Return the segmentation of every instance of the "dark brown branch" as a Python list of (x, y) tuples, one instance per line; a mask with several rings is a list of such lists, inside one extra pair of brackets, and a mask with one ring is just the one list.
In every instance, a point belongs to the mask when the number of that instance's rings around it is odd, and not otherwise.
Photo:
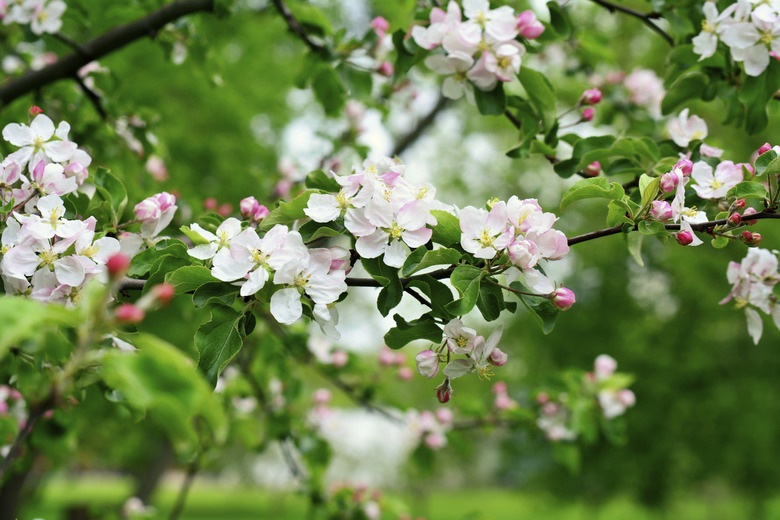
[(54, 63), (36, 71), (31, 71), (0, 87), (0, 105), (4, 105), (28, 93), (62, 79), (74, 77), (81, 67), (121, 48), (136, 40), (146, 37), (154, 37), (159, 30), (167, 24), (184, 16), (198, 12), (212, 12), (214, 7), (214, 0), (176, 0), (147, 16), (125, 25), (119, 26), (96, 38), (79, 46), (79, 50), (58, 60)]
[(670, 46), (674, 46), (674, 39), (652, 20), (662, 17), (659, 13), (645, 13), (604, 0), (590, 0), (603, 7), (614, 14), (617, 11), (624, 13), (637, 18), (654, 31), (664, 38)]
[(412, 130), (397, 142), (391, 154), (392, 157), (398, 156), (403, 153), (406, 149), (419, 139), (420, 137), (435, 120), (441, 111), (449, 105), (449, 100), (443, 96), (440, 96), (435, 106), (427, 115), (420, 119)]
[(290, 29), (294, 33), (315, 53), (322, 53), (325, 49), (323, 46), (313, 41), (291, 12), (285, 3), (281, 0), (274, 0), (273, 3), (277, 10), (282, 16)]
[(504, 114), (512, 123), (519, 131), (522, 127), (522, 124), (520, 120), (510, 111), (505, 109)]
[(108, 115), (101, 103), (101, 100), (99, 95), (85, 84), (81, 77), (77, 74), (74, 75), (74, 79), (79, 86), (87, 97), (103, 120), (108, 120)]

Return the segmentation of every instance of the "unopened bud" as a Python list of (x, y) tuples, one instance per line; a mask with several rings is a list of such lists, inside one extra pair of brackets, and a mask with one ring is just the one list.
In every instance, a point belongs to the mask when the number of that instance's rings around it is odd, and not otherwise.
[(679, 182), (679, 176), (673, 172), (667, 172), (661, 176), (660, 185), (661, 190), (665, 193), (670, 193), (675, 190)]
[(559, 287), (554, 293), (552, 299), (553, 304), (560, 310), (563, 311), (567, 310), (571, 308), (575, 302), (575, 293), (571, 290), (564, 287)]
[(403, 381), (407, 381), (411, 380), (413, 376), (413, 372), (412, 369), (406, 366), (403, 366), (399, 368), (398, 375), (399, 379)]
[(543, 24), (540, 22), (531, 10), (527, 10), (520, 13), (517, 17), (517, 29), (522, 37), (529, 39), (536, 39), (542, 34), (545, 28)]
[(212, 211), (216, 209), (218, 206), (218, 202), (215, 198), (211, 197), (207, 197), (203, 202), (203, 205), (204, 209), (208, 211)]
[(336, 367), (340, 368), (346, 365), (349, 361), (349, 357), (346, 351), (340, 349), (336, 349), (331, 354), (331, 363)]
[(584, 91), (580, 99), (580, 102), (585, 105), (594, 105), (600, 102), (602, 98), (602, 94), (600, 90), (596, 88), (588, 89), (589, 90)]
[(118, 252), (108, 258), (105, 264), (110, 277), (117, 278), (125, 274), (130, 267), (131, 259), (126, 253)]
[(663, 222), (668, 221), (673, 215), (673, 211), (671, 206), (668, 202), (664, 201), (653, 201), (651, 204), (650, 215), (656, 220)]
[(140, 323), (145, 318), (145, 313), (143, 309), (131, 303), (124, 303), (115, 309), (115, 318), (122, 323)]
[(549, 394), (546, 392), (541, 392), (537, 394), (535, 399), (537, 403), (541, 405), (546, 403), (550, 401)]
[(762, 236), (758, 233), (753, 233), (746, 231), (741, 234), (742, 239), (745, 243), (750, 246), (757, 246), (762, 240)]
[(157, 300), (164, 306), (168, 304), (175, 295), (176, 293), (175, 288), (172, 284), (168, 283), (157, 284), (152, 290), (152, 293)]
[(452, 398), (453, 391), (450, 385), (449, 378), (447, 378), (436, 390), (437, 399), (438, 399), (440, 403), (446, 403)]
[(745, 208), (746, 204), (746, 203), (745, 199), (737, 199), (732, 205), (734, 208), (740, 210)]
[(728, 218), (728, 223), (733, 226), (735, 226), (739, 225), (742, 219), (741, 215), (737, 212), (732, 213)]
[(34, 105), (30, 107), (29, 112), (30, 117), (34, 117), (45, 112), (41, 108), (35, 105)]
[(313, 400), (315, 404), (320, 405), (325, 405), (331, 402), (332, 397), (332, 393), (328, 389), (324, 388), (320, 388), (314, 392), (313, 396)]
[(581, 120), (587, 122), (592, 121), (595, 115), (595, 109), (591, 107), (589, 107), (582, 110), (581, 115)]
[(420, 375), (429, 379), (433, 378), (438, 374), (440, 361), (437, 353), (430, 349), (428, 350), (424, 350), (418, 353), (415, 357), (415, 361), (417, 366), (417, 370)]
[(772, 145), (770, 143), (766, 142), (762, 145), (761, 145), (757, 151), (757, 155), (759, 156), (763, 154), (772, 149)]
[(617, 397), (620, 402), (627, 408), (634, 406), (636, 402), (636, 398), (634, 393), (628, 389), (623, 389), (618, 392)]
[(232, 204), (228, 203), (224, 203), (218, 207), (216, 211), (219, 215), (223, 217), (227, 217), (232, 214), (233, 210), (233, 208)]
[(598, 161), (594, 161), (586, 166), (584, 172), (588, 175), (592, 177), (598, 176), (601, 170), (601, 166)]
[(377, 72), (381, 75), (387, 77), (391, 77), (394, 73), (394, 67), (389, 61), (385, 61), (378, 67)]
[(489, 357), (489, 361), (492, 365), (497, 366), (503, 366), (508, 360), (508, 355), (502, 351), (498, 348), (494, 348)]
[(493, 385), (492, 389), (491, 389), (493, 393), (497, 395), (499, 394), (506, 393), (507, 391), (507, 387), (506, 383), (502, 381), (498, 381)]
[(743, 212), (743, 213), (742, 217), (744, 222), (748, 225), (755, 225), (758, 221), (754, 219), (750, 220), (747, 219), (748, 216), (753, 215), (757, 213), (756, 209), (751, 207), (747, 207)]
[(371, 21), (370, 25), (374, 30), (378, 37), (381, 38), (386, 34), (389, 29), (390, 25), (388, 21), (384, 17), (378, 16)]
[(675, 164), (674, 169), (680, 168), (684, 177), (691, 176), (693, 164), (691, 160), (687, 159), (681, 159)]
[(685, 246), (690, 245), (693, 241), (693, 236), (692, 232), (688, 231), (682, 231), (677, 233), (676, 238), (679, 244)]

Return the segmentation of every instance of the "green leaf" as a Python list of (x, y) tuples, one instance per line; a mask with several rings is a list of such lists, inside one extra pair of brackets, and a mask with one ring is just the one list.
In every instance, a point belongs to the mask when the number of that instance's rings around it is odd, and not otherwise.
[(719, 249), (721, 249), (725, 247), (729, 244), (729, 240), (727, 237), (723, 236), (719, 236), (712, 239), (711, 244), (714, 248)]
[(120, 219), (128, 201), (127, 193), (124, 184), (110, 172), (104, 168), (98, 168), (91, 178), (96, 187), (103, 188), (108, 195), (108, 200), (118, 219)]
[(316, 98), (323, 107), (326, 115), (330, 117), (336, 117), (341, 113), (345, 105), (346, 99), (346, 90), (334, 68), (329, 64), (322, 62), (312, 77), (312, 88)]
[(192, 298), (194, 306), (199, 309), (210, 303), (218, 303), (224, 305), (231, 305), (234, 301), (238, 293), (238, 288), (227, 283), (214, 281), (206, 283), (197, 288), (193, 294)]
[(431, 213), (437, 220), (437, 225), (433, 227), (432, 242), (440, 244), (446, 247), (454, 245), (460, 245), (461, 233), (459, 218), (443, 210), (432, 210)]
[(492, 91), (485, 91), (478, 88), (474, 88), (474, 95), (477, 107), (479, 111), (482, 115), (503, 115), (506, 105), (506, 100), (502, 82), (498, 82)]
[(689, 100), (700, 98), (704, 92), (709, 82), (708, 76), (699, 72), (679, 77), (669, 88), (661, 104), (662, 113), (665, 115), (672, 113), (678, 106)]
[(410, 68), (421, 61), (429, 53), (416, 45), (412, 39), (406, 40), (406, 32), (402, 29), (398, 29), (393, 34), (392, 39), (396, 53), (396, 59), (394, 65), (395, 73), (395, 77), (404, 77)]
[(407, 277), (416, 272), (435, 265), (456, 265), (463, 255), (455, 249), (445, 248), (430, 250), (422, 246), (413, 251), (407, 259), (401, 269), (402, 276)]
[(453, 294), (451, 288), (431, 276), (427, 275), (417, 275), (406, 283), (407, 287), (420, 289), (424, 295), (428, 297), (431, 304), (431, 311), (433, 315), (442, 319), (448, 321), (454, 316), (446, 309), (446, 305), (453, 301)]
[(207, 283), (215, 282), (215, 278), (211, 275), (211, 271), (207, 268), (202, 266), (185, 266), (166, 274), (165, 281), (171, 284), (175, 287), (177, 294), (181, 294), (193, 291)]
[(769, 164), (774, 162), (778, 157), (778, 154), (774, 150), (770, 150), (761, 155), (756, 158), (755, 163), (755, 175), (760, 176), (764, 174), (767, 169)]
[(194, 246), (209, 244), (209, 240), (205, 238), (197, 232), (192, 230), (189, 226), (182, 226), (178, 229), (192, 241)]
[[(560, 312), (550, 300), (546, 298), (535, 296), (531, 296), (515, 293), (522, 303), (529, 311), (545, 335), (549, 334), (554, 328), (558, 313)], [(509, 286), (520, 291), (529, 292), (529, 289), (519, 282), (513, 282)]]
[(480, 282), (485, 273), (482, 269), (469, 265), (459, 265), (453, 272), (450, 278), (450, 282), (458, 291), (460, 295), (460, 299), (450, 303), (445, 307), (449, 312), (456, 316), (461, 316), (467, 314), (476, 304), (479, 293)]
[(243, 344), (242, 338), (238, 328), (239, 313), (228, 307), (217, 307), (212, 312), (212, 319), (200, 327), (194, 337), (196, 347), (200, 356), (198, 367), (205, 375), (211, 386), (215, 387), (219, 375), (233, 358), (240, 350)]
[(159, 242), (153, 246), (135, 255), (132, 260), (127, 275), (133, 277), (146, 275), (158, 261), (162, 257), (167, 255), (185, 260), (189, 263), (192, 259), (187, 252), (187, 248), (181, 240), (171, 239), (167, 239)]
[(277, 207), (270, 211), (269, 215), (263, 220), (259, 227), (263, 230), (268, 230), (278, 224), (288, 225), (299, 219), (308, 218), (303, 210), (307, 207), (310, 196), (316, 192), (307, 190), (289, 202), (280, 202)]
[(633, 220), (627, 215), (631, 213), (627, 200), (611, 200), (608, 205), (608, 214), (606, 220), (606, 225), (611, 227), (627, 223), (633, 225)]
[(384, 336), (385, 343), (390, 348), (396, 350), (401, 348), (410, 342), (416, 340), (421, 339), (433, 342), (441, 342), (442, 338), (442, 329), (435, 322), (432, 317), (426, 314), (419, 319), (408, 322), (397, 313), (393, 317), (397, 326), (389, 330)]
[(629, 253), (639, 266), (644, 266), (643, 260), (641, 256), (641, 247), (644, 236), (641, 232), (631, 232), (626, 235), (625, 234)]
[(298, 23), (302, 25), (305, 30), (310, 33), (322, 36), (332, 34), (333, 30), (331, 25), (328, 19), (321, 10), (313, 5), (296, 2), (290, 2), (288, 6), (293, 16)]
[(748, 181), (744, 181), (731, 188), (726, 195), (729, 197), (735, 197), (739, 199), (756, 198), (761, 199), (765, 199), (768, 197), (768, 193), (763, 184), (756, 182)]
[(668, 233), (663, 223), (658, 221), (644, 220), (639, 223), (637, 227), (639, 232), (644, 235), (655, 236), (664, 236)]
[(336, 193), (340, 191), (341, 187), (333, 177), (328, 176), (323, 170), (320, 169), (309, 172), (305, 181), (305, 185), (307, 189), (322, 190), (328, 192)]
[(377, 304), (377, 308), (383, 316), (387, 316), (391, 310), (399, 304), (403, 295), (403, 287), (398, 276), (398, 269), (386, 265), (382, 259), (378, 258), (369, 259), (364, 258), (360, 261), (366, 270), (383, 288), (378, 295)]
[(312, 220), (306, 223), (298, 229), (304, 243), (309, 243), (318, 239), (322, 238), (340, 236), (344, 231), (344, 226), (336, 222), (320, 223)]
[(602, 177), (595, 177), (597, 178), (584, 179), (576, 183), (565, 193), (561, 203), (561, 210), (576, 201), (591, 198), (607, 198), (617, 200), (621, 199), (625, 194), (624, 190), (621, 184), (617, 183), (611, 183), (606, 179)]
[(561, 38), (566, 39), (570, 37), (572, 29), (572, 25), (560, 4), (554, 0), (546, 3), (550, 13), (550, 24), (555, 31)]
[(532, 104), (538, 112), (541, 118), (544, 130), (551, 128), (556, 120), (556, 99), (554, 90), (552, 86), (544, 75), (532, 69), (525, 67), (521, 67), (518, 77)]
[[(641, 207), (644, 208), (648, 207), (656, 197), (660, 190), (660, 176), (653, 179), (643, 187), (642, 184), (642, 178), (640, 178), (640, 189), (642, 194), (641, 199)], [(644, 179), (648, 177), (643, 174)]]
[(71, 309), (67, 309), (55, 304), (47, 305), (28, 298), (4, 295), (0, 297), (0, 330), (0, 360), (4, 357), (9, 348), (20, 345), (24, 340), (38, 338), (44, 330), (49, 327), (55, 328), (59, 325), (76, 326), (81, 320), (78, 313)]
[(499, 318), (501, 311), (505, 308), (504, 301), (504, 296), (501, 288), (494, 284), (490, 283), (481, 283), (477, 303), (477, 307), (486, 321), (493, 321)]

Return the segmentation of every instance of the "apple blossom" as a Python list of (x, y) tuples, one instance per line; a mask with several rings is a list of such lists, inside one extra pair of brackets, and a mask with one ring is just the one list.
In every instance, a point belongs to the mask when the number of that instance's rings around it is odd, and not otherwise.
[(583, 109), (581, 113), (581, 120), (585, 122), (587, 122), (592, 121), (595, 115), (595, 109), (592, 107), (588, 107), (584, 109)]
[(543, 33), (545, 29), (544, 25), (540, 22), (531, 10), (526, 10), (517, 15), (517, 29), (522, 37), (529, 39), (536, 39)]
[(444, 367), (443, 372), (449, 379), (453, 379), (469, 373), (476, 373), (480, 380), (487, 380), (494, 374), (491, 359), (491, 355), (496, 347), (501, 337), (503, 330), (503, 325), (499, 325), (490, 335), (487, 340), (481, 336), (477, 336), (474, 343), (475, 345), (468, 359), (456, 359), (451, 361)]
[(659, 221), (663, 222), (667, 221), (672, 218), (673, 212), (671, 206), (668, 202), (664, 201), (652, 201), (650, 211), (649, 213), (651, 217)]
[(439, 362), (440, 360), (438, 354), (432, 350), (424, 350), (415, 355), (415, 360), (417, 368), (417, 372), (422, 376), (430, 379), (436, 376), (439, 371)]
[(564, 311), (570, 309), (574, 305), (575, 301), (575, 295), (573, 291), (565, 287), (560, 287), (553, 293), (552, 297), (552, 301), (555, 306), (560, 310)]
[(689, 109), (685, 108), (679, 115), (678, 118), (672, 120), (668, 125), (667, 129), (674, 142), (679, 146), (685, 148), (692, 140), (701, 140), (707, 137), (708, 133), (706, 122), (698, 116), (694, 115), (688, 117)]
[(592, 88), (594, 89), (589, 89), (583, 92), (580, 98), (580, 103), (586, 105), (593, 105), (597, 104), (601, 101), (602, 97), (601, 91), (597, 88)]
[(731, 161), (724, 161), (718, 164), (713, 175), (712, 167), (701, 160), (693, 165), (692, 177), (696, 183), (693, 187), (699, 197), (704, 199), (725, 197), (726, 193), (733, 187), (743, 180), (742, 168)]

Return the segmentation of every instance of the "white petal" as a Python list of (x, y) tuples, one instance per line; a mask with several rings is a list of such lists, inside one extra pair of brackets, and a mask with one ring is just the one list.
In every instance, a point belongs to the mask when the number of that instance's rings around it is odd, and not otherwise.
[(302, 308), (300, 300), (300, 295), (297, 289), (292, 288), (288, 288), (277, 292), (271, 297), (270, 308), (272, 314), (278, 322), (289, 325), (295, 322), (302, 315)]
[(758, 344), (763, 332), (763, 323), (761, 318), (758, 312), (753, 309), (747, 308), (746, 307), (745, 311), (747, 322), (748, 331), (753, 340), (755, 344)]

